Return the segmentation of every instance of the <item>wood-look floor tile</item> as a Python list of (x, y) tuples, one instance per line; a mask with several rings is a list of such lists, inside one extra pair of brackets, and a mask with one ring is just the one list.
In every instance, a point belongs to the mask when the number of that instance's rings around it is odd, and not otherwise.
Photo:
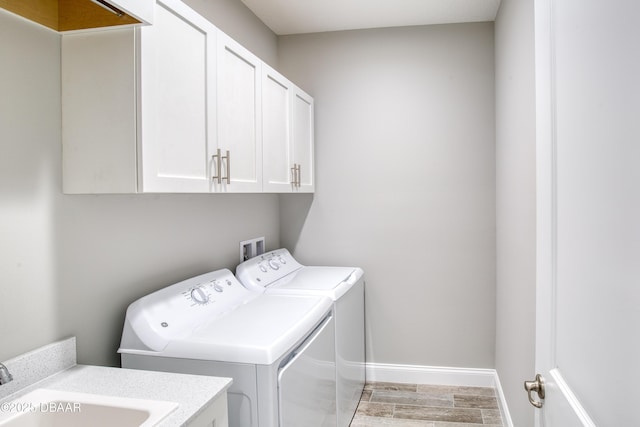
[(394, 410), (394, 404), (383, 403), (365, 402), (361, 401), (358, 406), (356, 411), (356, 415), (359, 415), (375, 417), (392, 417)]
[(502, 417), (498, 406), (495, 389), (486, 387), (468, 387), (424, 385), (380, 382), (372, 383), (367, 383), (355, 416), (350, 426), (355, 427), (503, 427)]
[(365, 384), (365, 390), (380, 390), (399, 391), (403, 391), (416, 392), (418, 385), (416, 384), (394, 383), (388, 382), (371, 382)]
[(452, 395), (440, 395), (428, 393), (423, 393), (399, 391), (377, 390), (373, 390), (372, 395), (369, 401), (372, 402), (388, 403), (437, 407), (454, 407), (454, 400)]
[(476, 395), (454, 394), (454, 406), (458, 408), (468, 408), (491, 409), (498, 409), (497, 399), (493, 396), (480, 396)]
[(363, 390), (360, 400), (365, 402), (370, 400), (372, 394), (372, 390), (368, 389), (364, 389), (366, 390)]
[(435, 422), (433, 427), (502, 427), (502, 424), (497, 425), (489, 424), (466, 423), (461, 423), (441, 422)]
[(500, 410), (496, 409), (482, 409), (483, 422), (486, 424), (502, 425), (502, 418)]
[(391, 418), (384, 418), (364, 416), (360, 416), (356, 415), (349, 427), (435, 427), (434, 423), (417, 420), (411, 420)]
[(482, 424), (483, 422), (481, 410), (468, 408), (441, 408), (423, 407), (412, 405), (401, 405), (397, 404), (393, 413), (394, 418), (400, 418), (420, 420), (431, 421), (441, 421), (465, 423), (473, 423)]
[(417, 387), (417, 392), (434, 393), (466, 394), (474, 395), (487, 396), (495, 396), (495, 389), (490, 387), (482, 387), (460, 386), (434, 385), (423, 384), (419, 384)]

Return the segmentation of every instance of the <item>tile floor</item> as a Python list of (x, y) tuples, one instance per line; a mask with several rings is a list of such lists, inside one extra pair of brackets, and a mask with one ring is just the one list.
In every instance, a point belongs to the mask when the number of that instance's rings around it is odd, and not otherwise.
[(496, 427), (503, 426), (494, 388), (443, 386), (375, 382), (366, 384), (355, 416), (349, 427)]

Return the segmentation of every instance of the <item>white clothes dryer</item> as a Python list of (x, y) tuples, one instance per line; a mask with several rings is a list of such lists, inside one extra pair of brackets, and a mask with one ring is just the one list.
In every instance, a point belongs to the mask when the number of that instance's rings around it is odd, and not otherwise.
[(335, 343), (332, 301), (323, 296), (267, 295), (249, 291), (241, 285), (229, 270), (224, 269), (191, 278), (140, 298), (128, 307), (119, 351), (124, 368), (141, 369), (213, 376), (230, 377), (234, 380), (228, 391), (229, 423), (230, 427), (336, 427), (335, 378)]
[(237, 266), (236, 277), (246, 288), (270, 295), (306, 295), (325, 296), (334, 300), (336, 365), (337, 427), (348, 427), (354, 415), (365, 384), (365, 337), (364, 314), (364, 271), (356, 267), (326, 267), (304, 266), (297, 262), (287, 249), (278, 249), (250, 259)]

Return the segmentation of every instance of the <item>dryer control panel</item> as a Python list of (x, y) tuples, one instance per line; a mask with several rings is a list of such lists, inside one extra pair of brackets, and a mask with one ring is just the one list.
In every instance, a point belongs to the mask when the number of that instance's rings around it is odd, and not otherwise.
[(190, 278), (152, 293), (132, 303), (127, 310), (121, 348), (160, 351), (165, 348), (168, 342), (179, 338), (183, 335), (192, 332), (195, 328), (212, 321), (237, 307), (253, 299), (259, 295), (244, 288), (227, 268)]
[(283, 248), (268, 252), (250, 259), (240, 264), (236, 269), (236, 275), (241, 282), (249, 289), (262, 291), (273, 283), (304, 267), (296, 261), (287, 249)]

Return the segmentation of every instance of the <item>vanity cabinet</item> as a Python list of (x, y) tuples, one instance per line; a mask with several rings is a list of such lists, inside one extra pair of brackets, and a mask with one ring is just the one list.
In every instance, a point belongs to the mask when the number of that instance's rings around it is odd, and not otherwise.
[(155, 192), (211, 192), (211, 169), (210, 154), (216, 146), (215, 86), (209, 82), (215, 81), (216, 28), (206, 20), (178, 1), (157, 2), (155, 25), (136, 29), (131, 28), (87, 33), (65, 34), (62, 38), (62, 89), (63, 191), (68, 194), (81, 194)]
[(314, 192), (314, 160), (313, 99), (279, 73), (265, 64), (263, 68), (262, 78), (263, 92), (262, 106), (263, 114), (263, 134), (264, 170), (263, 187), (265, 192)]
[(46, 1), (38, 0), (0, 0), (0, 8), (4, 9), (57, 31), (67, 31), (126, 25), (147, 24), (153, 24), (155, 0), (50, 0)]
[(228, 398), (226, 390), (222, 395), (215, 399), (213, 403), (208, 407), (202, 410), (200, 414), (193, 420), (185, 424), (189, 427), (228, 427), (229, 423), (228, 418)]

